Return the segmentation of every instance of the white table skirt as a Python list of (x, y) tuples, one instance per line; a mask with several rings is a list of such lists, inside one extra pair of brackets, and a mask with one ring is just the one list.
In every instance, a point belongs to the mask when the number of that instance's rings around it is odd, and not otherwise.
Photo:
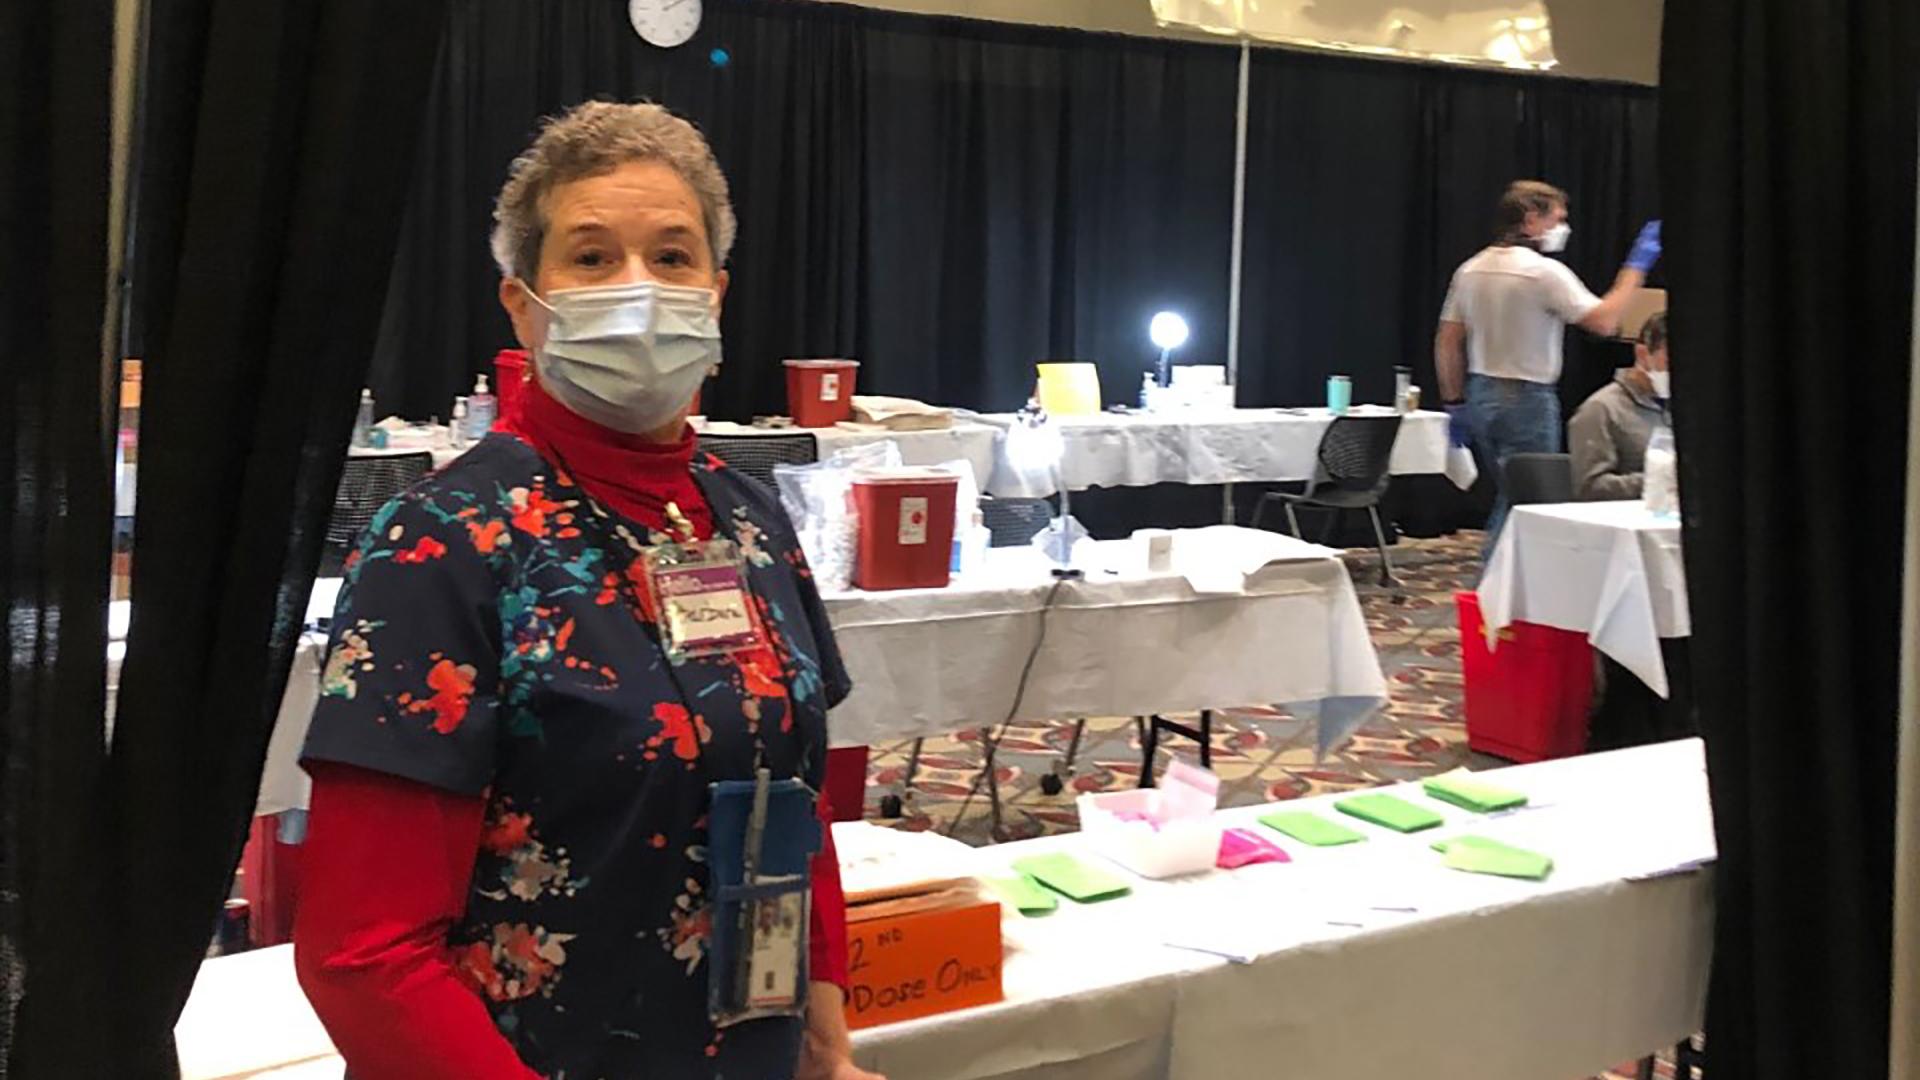
[(1639, 500), (1518, 506), (1509, 516), (1478, 589), (1483, 619), (1490, 633), (1519, 620), (1587, 634), (1593, 646), (1626, 667), (1664, 699), (1670, 691), (1659, 639), (1691, 636), (1679, 521), (1655, 519)]
[[(1336, 744), (1386, 699), (1386, 685), (1350, 577), (1335, 552), (1276, 534), (1224, 526), (1175, 532), (1173, 572), (1149, 573), (1140, 547), (1128, 541), (1081, 544), (1075, 562), (1092, 567), (1085, 579), (1061, 585), (1016, 719), (1141, 715), (1235, 706), (1285, 704), (1319, 706), (1323, 746)], [(1001, 724), (1015, 703), (1019, 673), (1041, 632), (1041, 612), (1054, 586), (1050, 563), (1031, 547), (990, 550), (988, 566), (941, 589), (832, 593), (823, 597), (855, 689), (830, 718), (835, 743), (858, 746)]]
[[(856, 1059), (863, 1067), (917, 1080), (1139, 1080), (1269, 1076), (1356, 1080), (1425, 1076), (1531, 1080), (1590, 1075), (1696, 1032), (1702, 1018), (1713, 924), (1708, 874), (1673, 872), (1712, 861), (1714, 848), (1700, 742), (1688, 741), (1500, 770), (1489, 777), (1529, 794), (1538, 808), (1490, 820), (1426, 798), (1410, 786), (1392, 790), (1443, 815), (1445, 827), (1405, 838), (1333, 813), (1330, 796), (1293, 805), (1330, 815), (1369, 834), (1366, 844), (1320, 850), (1279, 839), (1294, 861), (1157, 883), (1130, 877), (1132, 896), (1095, 905), (1072, 904), (1041, 920), (1006, 916), (1005, 1003), (855, 1033)], [(1469, 830), (1551, 854), (1557, 867), (1545, 883), (1512, 881), (1448, 871), (1427, 844)], [(1055, 848), (1086, 853), (1086, 839), (1070, 835), (980, 849), (975, 871), (998, 873), (1016, 858)], [(1217, 938), (1252, 957), (1244, 964), (1164, 946), (1180, 938)], [(1276, 836), (1253, 823), (1267, 806), (1222, 811), (1223, 822)]]
[[(1164, 483), (1201, 485), (1308, 480), (1315, 474), (1318, 446), (1333, 416), (1324, 409), (1236, 409), (1220, 411), (1058, 417), (1066, 450), (1060, 472), (1069, 488), (1141, 486)], [(1404, 416), (1391, 459), (1391, 471), (1396, 475), (1445, 474), (1464, 490), (1478, 475), (1470, 454), (1451, 446), (1446, 413), (1423, 411)], [(1011, 469), (1002, 467), (987, 485), (991, 493), (1009, 496), (1035, 495)], [(1010, 415), (998, 414), (981, 418), (1004, 428), (1014, 421)], [(1353, 415), (1393, 415), (1391, 410), (1356, 408)]]
[(998, 452), (999, 429), (988, 425), (958, 419), (951, 428), (923, 431), (888, 431), (874, 426), (848, 423), (829, 428), (800, 428), (766, 429), (722, 421), (706, 421), (698, 426), (699, 433), (730, 437), (811, 434), (815, 437), (820, 458), (825, 459), (837, 451), (884, 441), (893, 441), (899, 448), (904, 464), (921, 466), (938, 465), (964, 459), (973, 467), (977, 483), (984, 484), (993, 471)]
[[(1488, 777), (1531, 796), (1534, 808), (1490, 819), (1473, 815), (1403, 788), (1395, 792), (1443, 814), (1445, 827), (1404, 837), (1333, 814), (1330, 796), (1289, 805), (1339, 817), (1370, 836), (1367, 843), (1320, 850), (1280, 839), (1295, 861), (1155, 883), (1130, 877), (1132, 896), (1091, 906), (1070, 903), (1044, 919), (1005, 915), (1004, 1003), (856, 1032), (855, 1055), (861, 1066), (912, 1080), (1190, 1080), (1279, 1075), (1344, 1080), (1423, 1076), (1531, 1080), (1590, 1075), (1696, 1032), (1702, 1019), (1712, 928), (1710, 874), (1697, 869), (1715, 857), (1701, 743), (1685, 741), (1495, 771)], [(204, 963), (176, 1031), (184, 1080), (241, 1077), (339, 1078), (342, 1068), (295, 983), (289, 946)], [(1538, 884), (1445, 871), (1427, 844), (1469, 830), (1546, 852), (1557, 861), (1552, 877)], [(1097, 861), (1081, 835), (1067, 835), (978, 850), (955, 871), (997, 873), (1021, 856), (1063, 848)], [(1205, 938), (1241, 951), (1246, 964), (1166, 944)], [(1222, 811), (1224, 824), (1247, 826), (1270, 806)]]
[[(1176, 571), (1190, 571), (1206, 593), (1180, 572), (1148, 574), (1131, 542), (1084, 543), (1076, 554), (1094, 569), (1085, 580), (1065, 584), (1047, 621), (1047, 638), (1031, 674), (1019, 718), (1070, 718), (1180, 712), (1232, 706), (1286, 704), (1318, 711), (1321, 748), (1337, 745), (1386, 701), (1386, 686), (1350, 577), (1334, 552), (1277, 534), (1224, 526), (1176, 532)], [(835, 745), (867, 745), (999, 724), (1012, 707), (1018, 676), (1040, 627), (1040, 612), (1052, 586), (1051, 563), (1031, 548), (992, 549), (989, 571), (939, 589), (836, 593), (823, 598), (855, 690), (831, 715), (829, 727)], [(259, 814), (306, 807), (309, 782), (297, 763), (317, 698), (325, 644), (312, 635), (302, 641), (270, 743), (257, 804)], [(330, 611), (338, 579), (318, 583), (312, 609)]]

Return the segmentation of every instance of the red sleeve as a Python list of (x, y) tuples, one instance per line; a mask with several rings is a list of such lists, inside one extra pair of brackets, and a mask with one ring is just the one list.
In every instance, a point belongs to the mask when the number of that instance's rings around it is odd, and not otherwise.
[(827, 798), (823, 795), (818, 801), (823, 830), (823, 845), (812, 861), (811, 881), (812, 899), (809, 943), (810, 981), (834, 983), (846, 992), (849, 980), (847, 949), (846, 907), (832, 831), (832, 818)]
[(296, 967), (301, 985), (356, 1080), (538, 1080), (496, 1028), (480, 997), (457, 977), (445, 933), (462, 912), (483, 825), (486, 801), (358, 767), (314, 763), (309, 834), (302, 848), (302, 887), (294, 933)]

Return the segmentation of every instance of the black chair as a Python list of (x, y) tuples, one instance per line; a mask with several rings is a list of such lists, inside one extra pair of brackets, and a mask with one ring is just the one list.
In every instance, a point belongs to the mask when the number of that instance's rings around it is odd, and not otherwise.
[(345, 461), (326, 531), (319, 576), (339, 576), (343, 571), (345, 561), (378, 510), (393, 498), (433, 470), (432, 453), (423, 452), (387, 455), (349, 456)]
[(984, 523), (991, 535), (991, 547), (1019, 546), (1030, 543), (1034, 537), (1047, 528), (1054, 514), (1051, 504), (1046, 499), (1032, 498), (997, 498), (988, 495), (979, 501)]
[(1283, 506), (1293, 535), (1301, 536), (1296, 508), (1307, 507), (1332, 511), (1328, 530), (1339, 515), (1349, 510), (1364, 509), (1370, 517), (1381, 561), (1380, 584), (1387, 587), (1395, 583), (1378, 506), (1390, 484), (1390, 459), (1402, 417), (1394, 416), (1342, 416), (1334, 418), (1319, 442), (1317, 474), (1300, 493), (1274, 492), (1264, 494), (1255, 508), (1252, 525), (1260, 529), (1268, 508), (1276, 502)]
[(1511, 505), (1564, 503), (1574, 501), (1571, 455), (1550, 453), (1520, 453), (1509, 456), (1502, 466), (1506, 491)]
[(802, 431), (749, 435), (725, 435), (703, 434), (698, 437), (697, 448), (719, 459), (730, 468), (772, 489), (776, 487), (773, 471), (775, 465), (806, 465), (818, 461), (817, 442), (813, 434)]

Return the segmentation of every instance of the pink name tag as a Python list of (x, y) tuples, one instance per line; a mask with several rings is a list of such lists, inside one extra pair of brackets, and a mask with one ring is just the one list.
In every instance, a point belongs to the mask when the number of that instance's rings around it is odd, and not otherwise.
[(704, 562), (684, 565), (658, 566), (653, 571), (653, 589), (658, 602), (662, 632), (671, 648), (692, 656), (737, 651), (762, 644), (760, 626), (738, 564)]

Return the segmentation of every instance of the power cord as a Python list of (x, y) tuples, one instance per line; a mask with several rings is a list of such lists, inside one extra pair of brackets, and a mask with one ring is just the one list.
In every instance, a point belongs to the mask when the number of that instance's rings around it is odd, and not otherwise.
[(1055, 580), (1041, 607), (1039, 632), (1025, 660), (1017, 683), (1015, 697), (1002, 721), (983, 743), (985, 766), (976, 776), (964, 800), (947, 827), (946, 837), (953, 836), (983, 784), (989, 779), (996, 767), (997, 749), (1022, 706), (1032, 671), (1046, 640), (1049, 616), (1064, 585), (1083, 576), (1079, 570), (1054, 570)]

